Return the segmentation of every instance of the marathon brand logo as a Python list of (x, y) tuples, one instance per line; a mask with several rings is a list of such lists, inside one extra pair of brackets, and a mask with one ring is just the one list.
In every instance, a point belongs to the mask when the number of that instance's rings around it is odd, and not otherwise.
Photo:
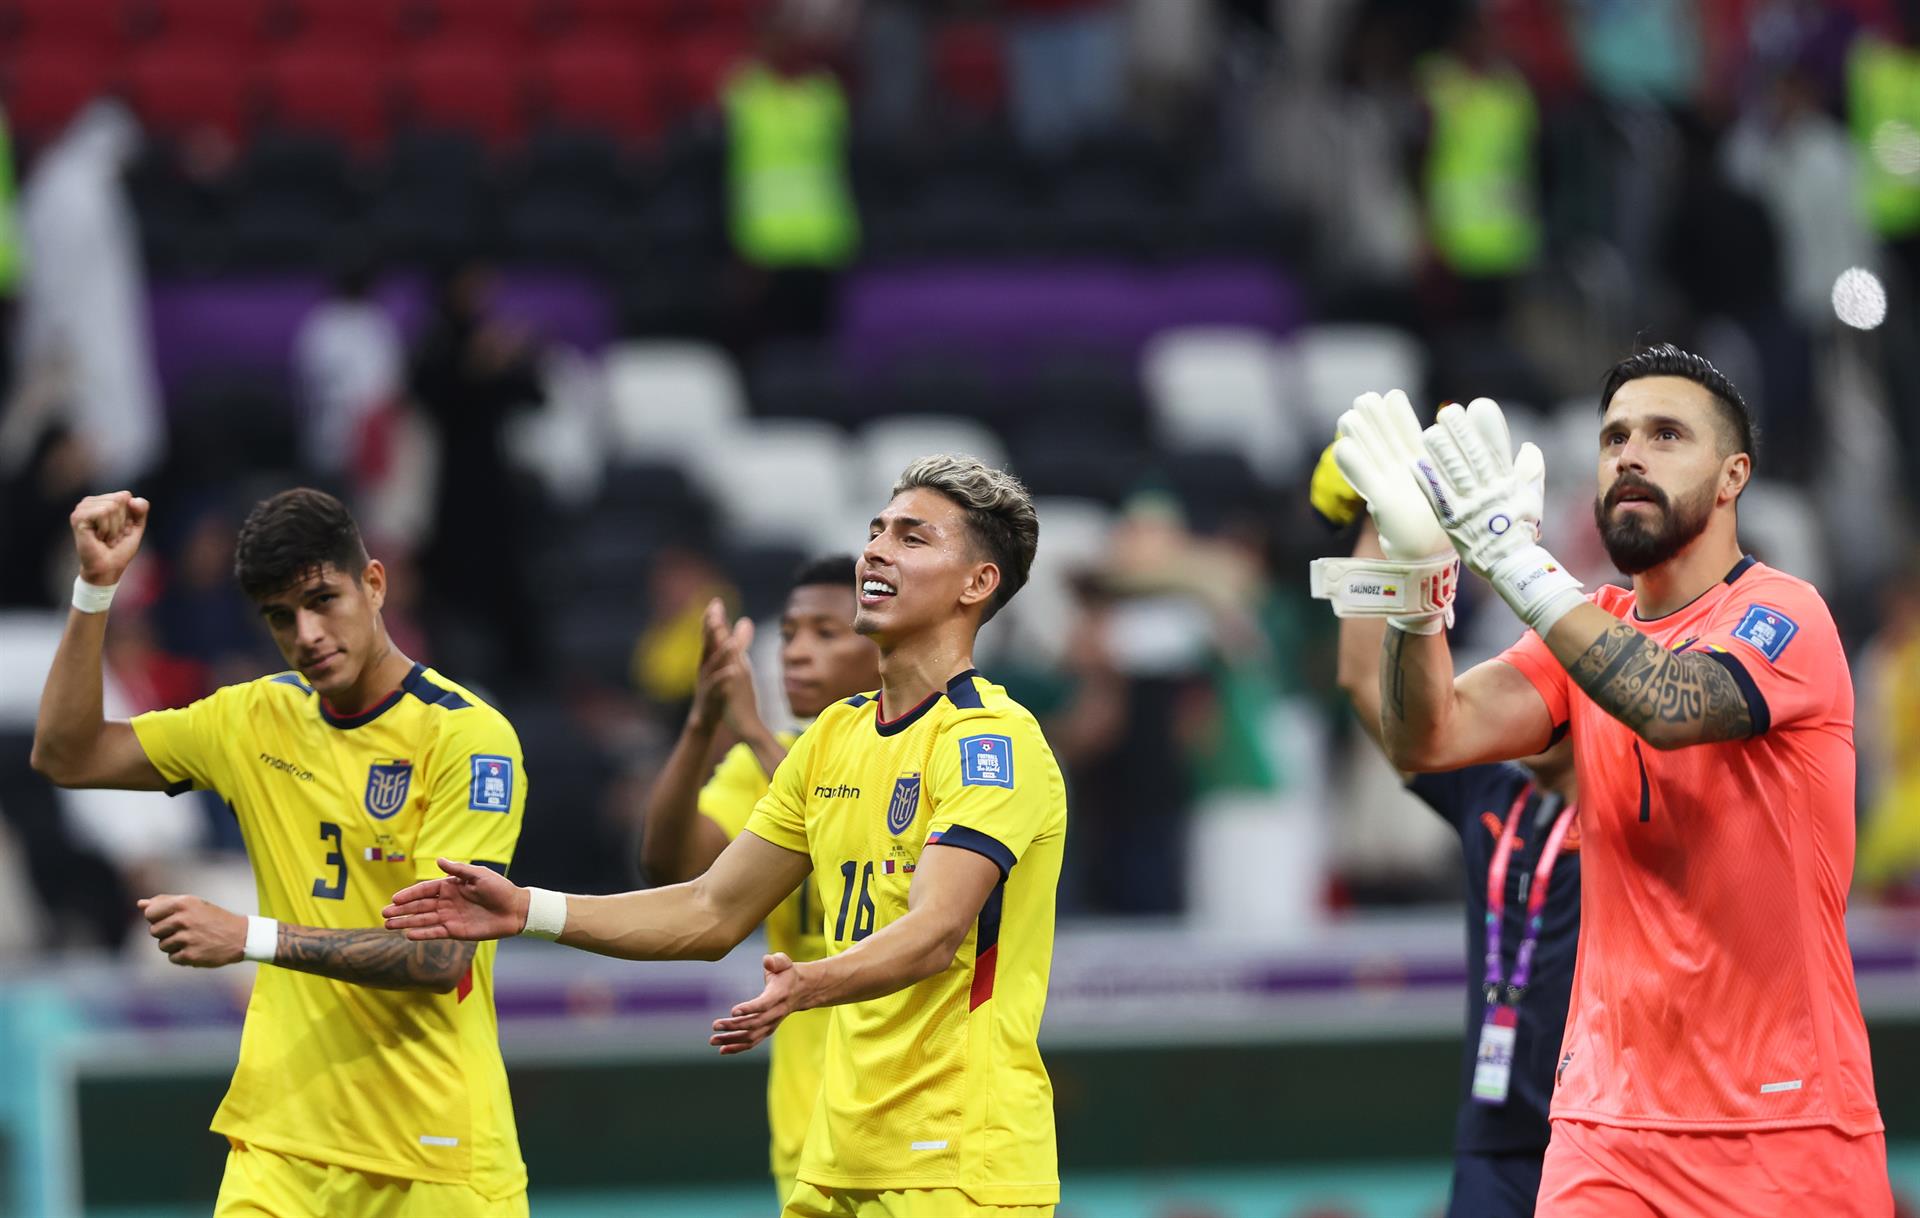
[(832, 799), (847, 798), (856, 799), (860, 798), (861, 792), (859, 787), (843, 784), (835, 786), (816, 786), (813, 790), (814, 797), (822, 799)]

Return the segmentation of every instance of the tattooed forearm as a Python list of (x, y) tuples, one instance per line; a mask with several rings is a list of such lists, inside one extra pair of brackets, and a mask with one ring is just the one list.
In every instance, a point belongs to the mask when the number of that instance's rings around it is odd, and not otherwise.
[(1405, 677), (1401, 662), (1407, 634), (1396, 628), (1388, 627), (1383, 638), (1383, 659), (1379, 676), (1383, 714), (1402, 721), (1405, 715)]
[(1654, 746), (1666, 748), (1743, 738), (1752, 733), (1753, 725), (1747, 702), (1730, 671), (1704, 653), (1673, 653), (1622, 621), (1606, 629), (1567, 667), (1571, 677), (1598, 705)]
[(282, 922), (279, 926), (275, 965), (373, 988), (446, 991), (454, 987), (472, 962), (475, 944), (446, 940), (410, 941), (400, 932), (372, 928), (347, 930), (297, 926)]

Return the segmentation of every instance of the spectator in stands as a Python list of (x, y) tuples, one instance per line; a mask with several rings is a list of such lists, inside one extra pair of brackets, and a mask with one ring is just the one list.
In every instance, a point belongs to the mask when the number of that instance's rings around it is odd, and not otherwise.
[(1086, 136), (1103, 133), (1121, 123), (1125, 101), (1126, 71), (1126, 34), (1121, 12), (1113, 0), (1007, 0), (1010, 101), (1015, 134), (1029, 153), (1058, 154)]
[(759, 56), (741, 67), (727, 82), (722, 97), (727, 130), (730, 233), (736, 254), (748, 270), (747, 340), (823, 333), (835, 318), (838, 274), (858, 250), (860, 227), (848, 172), (848, 102), (840, 82), (827, 65), (830, 38), (800, 9), (782, 5), (767, 16)]
[(21, 223), (26, 269), (22, 295), (19, 346), (20, 376), (63, 383), (75, 431), (86, 438), (103, 483), (128, 484), (160, 462), (165, 446), (164, 424), (149, 340), (145, 281), (135, 220), (122, 179), (141, 147), (141, 131), (131, 113), (114, 101), (96, 101), (83, 110), (37, 162), (22, 194)]
[[(1920, 300), (1920, 4), (1903, 0), (1895, 6), (1898, 19), (1887, 34), (1863, 32), (1853, 45), (1847, 64), (1847, 116), (1861, 166), (1862, 190), (1869, 222), (1891, 256), (1889, 340), (1884, 344), (1887, 377), (1894, 401), (1920, 401), (1920, 317), (1916, 317), (1915, 302)], [(1892, 410), (1907, 463), (1920, 462), (1920, 410)]]
[(1497, 320), (1506, 315), (1512, 283), (1537, 263), (1543, 242), (1538, 155), (1540, 120), (1533, 92), (1519, 71), (1499, 56), (1489, 28), (1476, 16), (1463, 17), (1447, 48), (1420, 63), (1418, 76), (1431, 123), (1422, 171), (1428, 234), (1436, 262), (1451, 282), (1448, 298), (1437, 312), (1453, 320)]
[(449, 666), (476, 673), (483, 684), (509, 681), (538, 672), (539, 655), (519, 526), (526, 516), (504, 446), (503, 431), (514, 412), (539, 405), (543, 393), (533, 343), (525, 332), (489, 316), (492, 275), (486, 267), (470, 261), (442, 274), (435, 285), (433, 319), (413, 358), (412, 392), (438, 432), (438, 474), (431, 540), (422, 559), (432, 601), (427, 614), (430, 633)]
[(1859, 667), (1861, 697), (1858, 716), (1863, 767), (1863, 789), (1869, 796), (1857, 867), (1860, 884), (1869, 891), (1890, 891), (1908, 901), (1920, 901), (1920, 562), (1890, 586), (1883, 600), (1882, 627), (1865, 650)]
[(378, 418), (396, 406), (405, 384), (405, 353), (400, 335), (389, 313), (372, 297), (373, 276), (371, 263), (356, 259), (343, 266), (334, 278), (331, 294), (308, 314), (296, 335), (293, 355), (295, 381), (305, 415), (302, 437), (304, 467), (329, 478), (360, 482)]
[(665, 713), (664, 723), (683, 720), (697, 681), (704, 636), (703, 617), (707, 605), (718, 598), (732, 614), (738, 610), (739, 595), (705, 551), (693, 546), (675, 545), (662, 550), (653, 561), (648, 580), (648, 617), (635, 644), (631, 664), (633, 683), (644, 698)]
[(0, 608), (47, 608), (58, 603), (59, 592), (72, 575), (68, 561), (71, 504), (95, 482), (96, 475), (87, 447), (64, 422), (43, 423), (25, 460), (12, 470), (0, 463), (0, 571)]

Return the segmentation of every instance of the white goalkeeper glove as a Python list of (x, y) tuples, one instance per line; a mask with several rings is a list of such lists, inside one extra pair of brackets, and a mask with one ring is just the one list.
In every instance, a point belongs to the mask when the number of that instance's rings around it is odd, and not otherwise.
[(1435, 634), (1452, 624), (1459, 563), (1420, 488), (1414, 465), (1420, 454), (1420, 428), (1404, 392), (1395, 389), (1387, 394), (1363, 393), (1341, 418), (1333, 455), (1339, 471), (1365, 499), (1378, 530), (1385, 558), (1319, 559), (1311, 565), (1311, 595), (1331, 601), (1337, 617), (1387, 617), (1394, 626), (1409, 633)]
[(1422, 453), (1415, 459), (1419, 485), (1450, 540), (1472, 570), (1486, 579), (1529, 627), (1543, 638), (1563, 614), (1585, 601), (1580, 585), (1538, 541), (1544, 500), (1544, 461), (1539, 449), (1530, 442), (1514, 452), (1505, 419), (1495, 402), (1481, 397), (1465, 408), (1453, 403), (1440, 410), (1435, 424), (1422, 433)]

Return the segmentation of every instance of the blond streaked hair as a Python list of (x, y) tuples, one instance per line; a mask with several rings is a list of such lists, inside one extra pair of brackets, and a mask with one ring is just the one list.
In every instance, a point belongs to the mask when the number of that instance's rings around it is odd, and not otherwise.
[(904, 470), (891, 491), (894, 496), (915, 488), (937, 491), (964, 509), (966, 520), (980, 551), (1000, 570), (1000, 584), (981, 618), (982, 623), (992, 618), (1027, 583), (1038, 540), (1038, 520), (1029, 491), (1015, 476), (965, 454), (934, 454), (917, 459)]

